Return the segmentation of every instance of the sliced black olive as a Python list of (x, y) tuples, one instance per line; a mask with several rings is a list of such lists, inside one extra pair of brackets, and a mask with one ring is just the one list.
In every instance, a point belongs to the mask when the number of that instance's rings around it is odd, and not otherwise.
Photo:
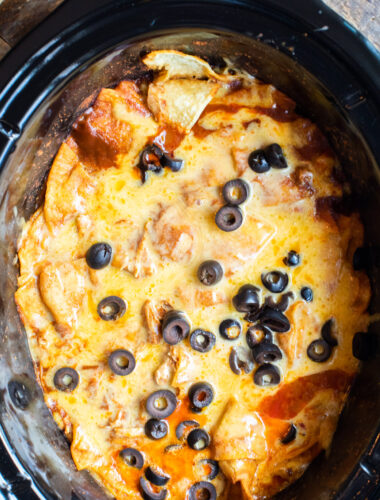
[(323, 362), (327, 360), (330, 356), (332, 351), (331, 347), (325, 340), (321, 339), (317, 339), (310, 344), (307, 349), (307, 354), (309, 358), (313, 361), (318, 362)]
[(210, 332), (200, 329), (196, 329), (191, 333), (190, 338), (190, 344), (193, 349), (197, 351), (202, 353), (209, 352), (214, 346), (216, 342), (216, 338), (214, 334)]
[(216, 224), (218, 228), (226, 232), (230, 232), (238, 229), (241, 225), (243, 221), (243, 214), (241, 210), (238, 206), (225, 205), (220, 208), (216, 214), (215, 219)]
[(150, 484), (144, 477), (140, 477), (140, 478), (139, 482), (142, 496), (144, 500), (163, 500), (165, 499), (167, 494), (167, 490), (163, 489), (158, 492), (154, 492)]
[(247, 312), (251, 313), (257, 311), (260, 306), (260, 301), (258, 293), (259, 289), (252, 285), (248, 284), (241, 287), (236, 295), (232, 299), (233, 304), (236, 310), (240, 312)]
[(196, 428), (198, 429), (193, 429), (188, 435), (187, 440), (188, 444), (191, 448), (195, 450), (200, 451), (208, 447), (210, 443), (211, 440), (209, 435), (204, 429), (200, 429)]
[(284, 444), (288, 444), (293, 441), (296, 438), (297, 430), (296, 426), (293, 424), (291, 424), (285, 436), (281, 439), (281, 443)]
[(200, 282), (208, 287), (217, 283), (222, 279), (223, 275), (223, 269), (220, 263), (214, 260), (207, 260), (200, 265), (198, 269), (197, 275)]
[(126, 350), (120, 349), (112, 352), (108, 359), (108, 364), (110, 368), (115, 374), (123, 376), (130, 374), (134, 369), (136, 365), (135, 359), (132, 353)]
[(145, 470), (145, 476), (148, 481), (153, 484), (157, 486), (162, 486), (166, 485), (170, 478), (171, 477), (164, 474), (164, 473), (155, 467), (151, 466), (148, 466)]
[(352, 346), (353, 355), (359, 360), (366, 361), (375, 357), (377, 352), (378, 346), (378, 341), (376, 335), (372, 333), (364, 332), (358, 332), (354, 334)]
[(273, 342), (273, 335), (270, 329), (262, 325), (255, 325), (257, 326), (252, 326), (248, 328), (246, 335), (246, 340), (249, 348), (252, 349), (261, 342), (264, 341), (271, 343)]
[(271, 364), (267, 363), (260, 366), (256, 371), (254, 375), (254, 383), (259, 386), (269, 386), (278, 385), (281, 379), (279, 369), (275, 366)]
[(176, 436), (178, 440), (180, 440), (184, 437), (185, 433), (188, 430), (199, 427), (199, 423), (197, 421), (193, 420), (186, 420), (182, 422), (176, 427)]
[(287, 256), (283, 259), (283, 261), (287, 266), (292, 267), (299, 265), (300, 261), (300, 257), (298, 253), (296, 251), (292, 250), (290, 251), (289, 251)]
[(135, 468), (140, 469), (143, 467), (144, 463), (144, 459), (142, 454), (137, 450), (133, 448), (126, 448), (121, 451), (119, 455), (122, 460), (128, 465)]
[(220, 323), (219, 328), (220, 335), (224, 338), (228, 340), (234, 340), (238, 338), (240, 336), (242, 329), (240, 322), (234, 319), (227, 319), (225, 320), (224, 320)]
[(275, 293), (280, 293), (284, 291), (288, 284), (288, 278), (287, 274), (279, 271), (272, 271), (261, 275), (261, 279), (263, 284), (270, 292)]
[(229, 358), (229, 364), (232, 371), (237, 375), (241, 375), (242, 371), (243, 371), (247, 374), (251, 373), (253, 369), (254, 365), (251, 352), (247, 349), (242, 346), (232, 347)]
[(61, 391), (68, 392), (72, 392), (77, 386), (79, 382), (79, 376), (77, 372), (73, 369), (69, 367), (64, 367), (57, 370), (54, 376), (53, 382), (56, 388)]
[(154, 171), (158, 168), (162, 166), (161, 164), (161, 160), (164, 155), (164, 153), (160, 147), (155, 144), (151, 144), (146, 146), (141, 153), (141, 161), (144, 167), (148, 170)]
[(218, 475), (220, 470), (218, 462), (214, 460), (210, 459), (203, 459), (198, 462), (198, 465), (203, 467), (204, 466), (208, 467), (210, 471), (205, 478), (211, 481), (212, 480)]
[(143, 184), (146, 180), (146, 175), (148, 171), (151, 171), (157, 173), (162, 170), (161, 160), (164, 154), (163, 151), (156, 145), (152, 144), (145, 147), (141, 153), (140, 157), (140, 161), (138, 167), (140, 170)]
[(210, 405), (214, 397), (214, 393), (213, 389), (211, 385), (205, 382), (201, 382), (194, 384), (190, 387), (188, 395), (192, 406), (198, 409), (201, 409)]
[(337, 328), (336, 321), (332, 318), (327, 321), (326, 321), (322, 327), (321, 331), (321, 335), (323, 339), (324, 340), (332, 347), (338, 346), (338, 342), (336, 337), (337, 333)]
[(167, 435), (168, 431), (168, 425), (166, 421), (153, 418), (146, 422), (144, 429), (147, 436), (152, 439), (157, 440), (164, 438)]
[(188, 321), (183, 313), (179, 311), (172, 310), (167, 312), (162, 322), (162, 335), (165, 342), (171, 345), (176, 345), (187, 337), (190, 331), (190, 325)]
[(217, 496), (216, 490), (213, 484), (205, 481), (201, 481), (192, 485), (189, 491), (189, 500), (216, 500)]
[(307, 302), (311, 302), (313, 299), (313, 293), (311, 289), (311, 288), (305, 286), (305, 287), (302, 288), (300, 294), (301, 292), (301, 297)]
[(274, 143), (265, 148), (265, 156), (270, 166), (271, 167), (280, 169), (287, 168), (287, 162), (284, 156), (283, 151), (280, 145)]
[(28, 406), (32, 398), (31, 392), (26, 385), (22, 382), (15, 380), (11, 380), (8, 384), (8, 389), (9, 395), (12, 401), (16, 407), (24, 411)]
[(282, 333), (286, 332), (290, 330), (290, 323), (288, 319), (281, 311), (267, 307), (264, 307), (260, 315), (259, 321), (261, 325), (266, 327), (277, 333)]
[(265, 298), (265, 300), (264, 305), (268, 306), (270, 308), (278, 310), (282, 312), (284, 312), (288, 309), (290, 302), (290, 301), (294, 299), (294, 295), (291, 291), (281, 295), (280, 301), (276, 302), (275, 302), (272, 296), (269, 296)]
[(282, 354), (278, 346), (272, 343), (266, 342), (262, 342), (252, 348), (252, 354), (255, 361), (259, 364), (271, 363), (282, 359)]
[(248, 163), (251, 169), (257, 173), (263, 173), (267, 172), (270, 168), (270, 166), (266, 158), (266, 156), (264, 150), (260, 149), (254, 151), (249, 155), (248, 159)]
[(97, 309), (98, 314), (103, 320), (108, 321), (113, 321), (118, 319), (122, 317), (126, 311), (126, 305), (123, 299), (119, 297), (115, 296), (108, 296), (99, 302)]
[(245, 314), (244, 318), (247, 322), (251, 323), (255, 323), (261, 316), (263, 312), (264, 306), (255, 311), (251, 312)]
[(175, 410), (177, 406), (177, 399), (174, 393), (168, 390), (158, 390), (151, 394), (148, 398), (146, 402), (146, 410), (152, 417), (160, 419), (166, 418), (172, 414)]
[(103, 243), (97, 243), (91, 246), (88, 250), (86, 254), (86, 261), (89, 267), (96, 270), (101, 269), (105, 267), (110, 263), (112, 255), (112, 248), (109, 244), (101, 242)]
[(223, 197), (226, 203), (232, 205), (239, 205), (243, 203), (248, 199), (250, 192), (250, 188), (249, 184), (245, 181), (241, 179), (234, 179), (227, 182), (224, 186), (222, 191)]
[(177, 172), (181, 170), (183, 168), (184, 164), (184, 160), (180, 159), (176, 159), (169, 156), (168, 154), (164, 153), (161, 159), (161, 164), (163, 167), (167, 167), (171, 169), (173, 172)]

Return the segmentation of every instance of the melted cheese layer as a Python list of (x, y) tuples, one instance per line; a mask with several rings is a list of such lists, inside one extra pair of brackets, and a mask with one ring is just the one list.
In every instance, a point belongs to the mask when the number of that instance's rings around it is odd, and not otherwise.
[[(222, 470), (212, 482), (220, 499), (269, 497), (298, 478), (320, 450), (328, 448), (351, 381), (359, 366), (352, 354), (352, 338), (356, 331), (365, 331), (370, 291), (367, 276), (352, 269), (352, 253), (362, 243), (363, 231), (358, 215), (345, 216), (336, 212), (333, 205), (342, 195), (342, 187), (335, 179), (336, 158), (316, 125), (294, 113), (295, 103), (274, 88), (246, 75), (215, 74), (205, 61), (173, 51), (160, 51), (147, 55), (146, 64), (157, 72), (154, 80), (143, 93), (133, 81), (122, 82), (114, 89), (102, 89), (93, 107), (77, 120), (67, 141), (59, 149), (49, 175), (44, 205), (35, 213), (23, 229), (19, 245), (20, 274), (16, 302), (27, 333), (37, 376), (55, 419), (71, 441), (71, 453), (78, 469), (87, 469), (118, 499), (140, 499), (139, 480), (144, 471), (126, 465), (118, 455), (123, 448), (134, 447), (143, 454), (145, 465), (157, 466), (170, 476), (166, 498), (187, 499), (190, 487), (208, 475), (198, 462), (208, 457), (219, 461)], [(236, 375), (229, 366), (230, 349), (240, 346), (248, 352), (245, 333), (249, 325), (231, 303), (241, 285), (249, 283), (259, 287), (261, 303), (272, 294), (262, 285), (261, 274), (273, 270), (286, 272), (294, 297), (286, 313), (292, 327), (288, 333), (273, 334), (273, 340), (281, 349), (282, 359), (276, 363), (282, 377), (278, 386), (260, 387), (253, 383), (253, 373)], [(192, 326), (212, 332), (217, 338), (215, 348), (204, 354), (192, 349), (188, 339), (172, 347), (163, 342), (160, 327), (163, 314), (170, 309), (184, 311)], [(215, 225), (215, 214), (224, 203), (220, 192), (225, 182), (239, 177), (250, 183), (251, 195), (242, 206), (244, 217), (242, 226), (234, 232), (223, 232)], [(167, 420), (170, 429), (166, 437), (155, 442), (145, 435), (144, 426), (149, 417), (144, 405), (148, 396), (157, 389), (170, 389), (177, 395), (178, 407)], [(185, 163), (178, 173), (165, 168), (160, 174), (150, 173), (142, 184), (138, 167), (142, 149), (153, 142)], [(257, 174), (248, 167), (249, 153), (277, 142), (284, 152), (289, 167)], [(324, 364), (311, 361), (306, 352), (310, 343), (320, 337), (323, 324), (334, 317), (338, 345)], [(211, 435), (211, 446), (197, 452), (175, 437), (176, 426), (184, 420), (195, 420)], [(192, 384), (203, 381), (211, 384), (215, 394), (212, 404), (199, 413), (192, 413), (187, 395)], [(84, 257), (90, 245), (107, 241), (113, 248), (112, 264), (98, 271), (89, 268)], [(116, 349), (128, 349), (136, 359), (135, 371), (126, 376), (115, 375), (108, 366), (108, 356)], [(115, 294), (126, 302), (126, 313), (117, 321), (103, 321), (96, 308), (102, 299)], [(223, 280), (209, 288), (199, 282), (196, 271), (203, 260), (217, 259), (224, 268)], [(79, 385), (71, 392), (58, 391), (53, 382), (56, 370), (63, 367), (73, 367), (79, 374)], [(237, 340), (229, 341), (219, 335), (219, 323), (228, 317), (241, 321), (244, 331)], [(301, 254), (301, 264), (288, 268), (283, 260), (291, 249)], [(304, 285), (313, 288), (313, 302), (306, 303), (299, 294)], [(292, 424), (297, 428), (296, 438), (287, 445), (281, 442)]]

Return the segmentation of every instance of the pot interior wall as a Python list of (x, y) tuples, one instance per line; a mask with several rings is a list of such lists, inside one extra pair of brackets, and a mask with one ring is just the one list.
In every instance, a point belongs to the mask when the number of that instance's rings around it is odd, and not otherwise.
[[(34, 373), (25, 335), (14, 304), (13, 295), (16, 288), (18, 268), (15, 259), (18, 238), (23, 220), (27, 220), (42, 201), (46, 179), (53, 157), (76, 117), (93, 102), (99, 89), (104, 86), (113, 86), (122, 79), (132, 79), (143, 75), (146, 71), (140, 61), (139, 55), (142, 51), (160, 48), (174, 48), (205, 57), (213, 64), (218, 64), (219, 57), (226, 57), (238, 66), (279, 88), (296, 101), (299, 113), (317, 122), (329, 138), (354, 189), (355, 204), (361, 211), (366, 230), (367, 243), (371, 249), (370, 270), (373, 292), (371, 312), (380, 311), (380, 282), (377, 262), (380, 245), (380, 233), (377, 228), (377, 216), (380, 212), (379, 177), (377, 166), (360, 133), (348, 119), (345, 110), (338, 105), (334, 96), (314, 77), (289, 57), (270, 46), (235, 34), (210, 31), (183, 30), (179, 33), (172, 32), (158, 33), (122, 45), (90, 61), (50, 96), (33, 116), (3, 170), (0, 179), (0, 226), (2, 234), (0, 246), (0, 264), (3, 271), (0, 276), (1, 298), (0, 308), (1, 334), (0, 370), (2, 374), (0, 381), (0, 415), (2, 427), (16, 455), (48, 498), (70, 499), (73, 490), (77, 498), (101, 499), (106, 497), (86, 472), (77, 472), (71, 460), (67, 442), (57, 428), (43, 401)], [(302, 480), (281, 494), (281, 498), (317, 499), (332, 498), (346, 480), (376, 431), (380, 411), (378, 359), (374, 359), (363, 366), (342, 417), (328, 457), (320, 457), (308, 470)], [(10, 380), (22, 382), (30, 399), (28, 406), (23, 410), (10, 398), (8, 387)], [(375, 331), (376, 322), (371, 327)]]

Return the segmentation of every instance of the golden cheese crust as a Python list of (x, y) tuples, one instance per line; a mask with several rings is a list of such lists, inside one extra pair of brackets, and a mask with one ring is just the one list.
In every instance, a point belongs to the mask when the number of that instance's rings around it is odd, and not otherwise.
[[(133, 81), (123, 81), (114, 89), (102, 89), (94, 105), (77, 120), (67, 140), (61, 146), (50, 170), (44, 204), (25, 225), (19, 244), (20, 278), (15, 300), (28, 337), (37, 376), (55, 420), (71, 442), (71, 454), (78, 469), (88, 469), (113, 496), (120, 500), (141, 499), (140, 480), (147, 466), (156, 466), (171, 478), (164, 487), (151, 486), (156, 493), (166, 490), (166, 498), (194, 500), (189, 489), (200, 480), (213, 484), (218, 499), (257, 499), (270, 497), (299, 477), (317, 454), (329, 446), (358, 363), (352, 354), (352, 335), (367, 328), (367, 309), (370, 293), (367, 275), (352, 269), (353, 251), (362, 244), (363, 230), (358, 214), (343, 215), (335, 208), (344, 191), (336, 178), (337, 160), (323, 135), (312, 122), (295, 114), (295, 103), (276, 89), (245, 74), (215, 73), (205, 61), (176, 51), (159, 51), (148, 54), (143, 62), (155, 72), (153, 81), (140, 87)], [(257, 321), (236, 310), (231, 300), (243, 284), (256, 285), (260, 304), (273, 309), (282, 297), (263, 286), (262, 274), (275, 270), (287, 274), (288, 307), (284, 313), (290, 324), (289, 332), (267, 332), (283, 357), (273, 362), (281, 376), (278, 384), (262, 386), (253, 381), (260, 363), (251, 359), (252, 370), (233, 373), (229, 361), (233, 348), (250, 356), (245, 333)], [(214, 348), (204, 353), (192, 349), (188, 337), (171, 346), (162, 338), (162, 320), (171, 309), (185, 312), (192, 331), (198, 328), (216, 335)], [(242, 206), (243, 224), (233, 232), (222, 231), (215, 222), (215, 214), (224, 204), (221, 190), (225, 183), (238, 177), (250, 185), (250, 196)], [(145, 408), (148, 396), (160, 388), (176, 394), (177, 406), (167, 420), (168, 432), (164, 439), (152, 440), (143, 430), (150, 416)], [(146, 146), (154, 144), (169, 157), (185, 161), (180, 172), (164, 168), (146, 172), (146, 182), (141, 183), (141, 154)], [(249, 154), (273, 144), (281, 145), (288, 167), (257, 173), (249, 167)], [(184, 420), (194, 420), (211, 436), (210, 446), (196, 451), (176, 435), (176, 426)], [(320, 339), (322, 326), (331, 319), (337, 344), (326, 361), (317, 363), (306, 354), (312, 341)], [(210, 383), (215, 394), (212, 403), (196, 414), (190, 405), (188, 392), (197, 381)], [(125, 377), (110, 370), (109, 355), (117, 349), (127, 349), (135, 358), (135, 369)], [(100, 270), (89, 266), (85, 256), (91, 246), (103, 241), (112, 247), (112, 261)], [(202, 285), (197, 276), (198, 265), (211, 259), (221, 263), (224, 277), (214, 286)], [(104, 321), (97, 310), (100, 300), (115, 295), (125, 302), (125, 313), (116, 320)], [(58, 368), (74, 368), (79, 380), (74, 390), (61, 391), (53, 380)], [(219, 324), (227, 318), (239, 320), (243, 331), (236, 340), (227, 340), (219, 334)], [(136, 448), (143, 456), (144, 466), (140, 469), (125, 462), (119, 453), (126, 448)], [(207, 480), (210, 471), (199, 463), (205, 458), (217, 461), (221, 470), (215, 478)], [(289, 266), (283, 261), (291, 250), (301, 258), (298, 266)], [(313, 289), (313, 301), (306, 302), (299, 293), (304, 286)]]

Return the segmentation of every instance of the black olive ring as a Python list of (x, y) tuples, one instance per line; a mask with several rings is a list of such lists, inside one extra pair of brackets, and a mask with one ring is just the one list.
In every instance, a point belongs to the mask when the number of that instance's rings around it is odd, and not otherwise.
[(310, 343), (307, 349), (307, 354), (310, 359), (315, 362), (324, 362), (328, 360), (331, 355), (332, 349), (330, 345), (326, 341), (322, 339), (317, 339)]
[(259, 323), (264, 327), (266, 327), (273, 331), (277, 333), (284, 333), (290, 330), (290, 323), (288, 319), (281, 311), (265, 306), (264, 307), (260, 314), (259, 319)]
[(144, 458), (142, 454), (137, 450), (133, 448), (124, 448), (119, 454), (120, 457), (126, 465), (139, 469), (143, 468), (144, 462)]
[(273, 143), (265, 148), (265, 156), (270, 166), (271, 167), (279, 169), (287, 168), (287, 162), (284, 155), (283, 151), (280, 145), (276, 143)]
[(215, 222), (218, 228), (226, 232), (230, 232), (238, 229), (242, 225), (243, 219), (243, 214), (240, 208), (236, 206), (226, 205), (220, 208), (216, 214), (215, 218)]
[(145, 470), (145, 476), (148, 481), (153, 484), (157, 486), (162, 486), (166, 485), (170, 478), (171, 477), (164, 474), (160, 474), (156, 468), (152, 466), (148, 466)]
[(207, 500), (216, 500), (217, 496), (216, 490), (213, 484), (205, 481), (201, 481), (192, 485), (189, 491), (189, 500), (197, 500), (200, 498), (207, 498)]
[(184, 436), (187, 429), (192, 430), (190, 429), (199, 427), (199, 423), (197, 421), (193, 420), (185, 420), (178, 424), (175, 431), (176, 436), (178, 440), (181, 440)]
[(183, 313), (179, 311), (172, 310), (167, 312), (163, 319), (162, 324), (162, 334), (164, 341), (170, 345), (176, 345), (187, 337), (190, 331), (190, 325), (188, 321)]
[(261, 342), (265, 341), (266, 342), (273, 342), (273, 334), (271, 330), (267, 327), (262, 325), (257, 325), (255, 326), (250, 326), (247, 331), (246, 336), (246, 341), (249, 348), (252, 349)]
[(290, 267), (293, 267), (299, 265), (300, 261), (300, 256), (296, 251), (292, 250), (290, 251), (289, 251), (287, 256), (283, 259), (284, 264)]
[(256, 363), (260, 364), (271, 363), (282, 359), (282, 355), (281, 351), (277, 345), (273, 343), (264, 341), (256, 345), (252, 348), (252, 354), (254, 359)]
[(187, 438), (188, 445), (193, 449), (199, 451), (206, 449), (209, 445), (211, 441), (209, 434), (203, 429), (199, 429), (197, 428), (192, 430), (189, 434)]
[(207, 286), (213, 285), (217, 283), (222, 279), (223, 275), (223, 269), (220, 263), (214, 260), (207, 260), (202, 263), (199, 267), (197, 273), (198, 278), (201, 283)]
[(276, 302), (271, 295), (265, 298), (264, 305), (265, 305), (272, 309), (275, 309), (281, 312), (285, 312), (288, 308), (290, 303), (290, 301), (294, 299), (294, 293), (290, 291), (281, 295), (280, 300)]
[(79, 382), (79, 376), (77, 372), (73, 369), (69, 367), (64, 367), (57, 370), (54, 376), (54, 384), (57, 389), (64, 392), (72, 392), (77, 386)]
[(263, 149), (259, 149), (251, 152), (248, 158), (248, 163), (250, 168), (257, 173), (264, 173), (270, 170), (270, 166), (266, 158), (265, 152)]
[(108, 321), (114, 321), (120, 318), (125, 314), (126, 310), (126, 304), (124, 300), (117, 296), (108, 296), (100, 301), (97, 307), (98, 314), (103, 320)]
[(174, 393), (168, 390), (158, 390), (151, 394), (148, 398), (146, 402), (146, 410), (152, 417), (161, 419), (166, 418), (172, 414), (175, 410), (177, 406), (177, 399)]
[(223, 187), (222, 193), (224, 199), (227, 204), (232, 205), (239, 205), (245, 202), (248, 198), (250, 194), (250, 187), (248, 183), (242, 179), (234, 179), (227, 182)]
[(112, 247), (107, 243), (101, 242), (93, 245), (89, 248), (86, 254), (86, 261), (88, 266), (93, 269), (97, 270), (101, 269), (105, 267), (110, 263), (112, 256)]
[(254, 383), (259, 386), (265, 386), (263, 387), (269, 386), (278, 385), (281, 379), (279, 370), (276, 366), (269, 363), (267, 363), (260, 366), (256, 371), (254, 375)]
[(140, 477), (140, 478), (139, 482), (142, 496), (145, 500), (163, 500), (165, 499), (167, 494), (167, 490), (163, 489), (158, 492), (157, 493), (153, 491), (150, 484), (144, 477)]
[(239, 289), (237, 294), (233, 297), (232, 301), (235, 308), (238, 312), (254, 313), (259, 310), (260, 305), (260, 301), (258, 293), (260, 289), (255, 286), (249, 284), (245, 284)]
[(211, 471), (207, 476), (206, 479), (211, 481), (212, 480), (217, 476), (220, 470), (218, 462), (214, 460), (210, 459), (203, 459), (198, 462), (199, 466), (204, 464), (210, 467)]
[(242, 327), (239, 321), (234, 319), (226, 319), (221, 322), (219, 326), (219, 332), (222, 337), (228, 340), (235, 340), (240, 336), (242, 329)]
[(212, 387), (210, 384), (203, 382), (198, 382), (200, 383), (193, 384), (190, 388), (188, 393), (191, 404), (197, 409), (201, 409), (210, 405), (214, 397), (214, 392)]
[(128, 375), (134, 371), (136, 364), (135, 358), (131, 352), (123, 349), (119, 349), (114, 351), (110, 355), (108, 359), (108, 364), (111, 370), (116, 374), (122, 376)]
[(168, 431), (168, 425), (166, 421), (164, 420), (159, 420), (154, 418), (150, 418), (146, 423), (144, 429), (147, 436), (152, 439), (157, 440), (164, 438), (167, 435)]
[(263, 284), (270, 292), (275, 293), (280, 293), (284, 291), (288, 284), (289, 279), (287, 274), (280, 271), (273, 271), (261, 274), (261, 279)]
[(232, 371), (237, 375), (241, 375), (242, 371), (247, 374), (251, 373), (253, 369), (254, 365), (253, 361), (251, 358), (251, 352), (242, 346), (232, 347), (229, 358), (229, 364)]
[(216, 342), (216, 338), (214, 334), (210, 332), (200, 329), (196, 329), (191, 333), (190, 338), (190, 344), (193, 349), (197, 351), (202, 353), (209, 352), (214, 346)]
[(297, 430), (296, 426), (293, 424), (291, 424), (285, 436), (281, 439), (281, 443), (284, 444), (288, 444), (293, 441), (296, 438)]

